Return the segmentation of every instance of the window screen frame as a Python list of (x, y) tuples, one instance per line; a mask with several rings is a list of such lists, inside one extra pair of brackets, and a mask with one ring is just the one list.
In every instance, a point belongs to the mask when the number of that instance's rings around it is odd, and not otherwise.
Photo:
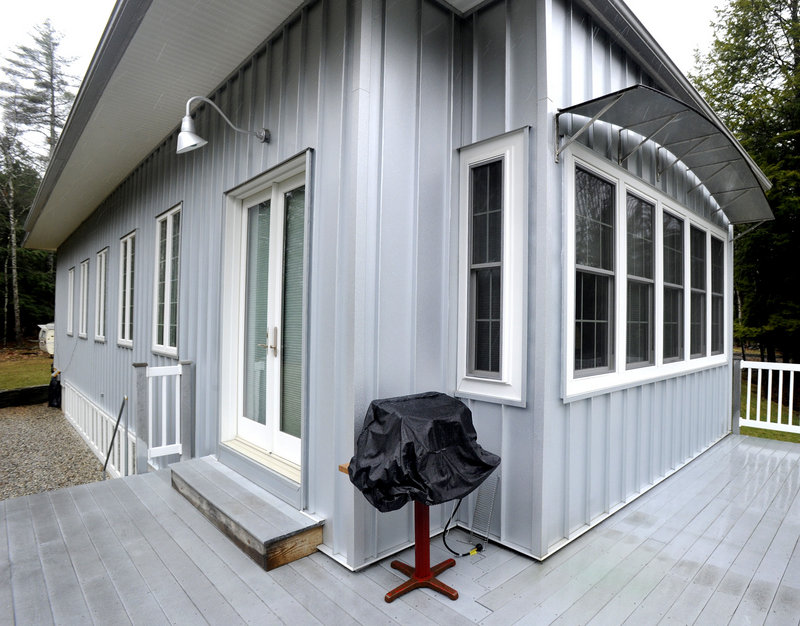
[(119, 248), (120, 252), (119, 267), (118, 307), (117, 324), (117, 344), (122, 347), (132, 348), (135, 334), (135, 307), (136, 247), (137, 231), (135, 230), (121, 237)]
[(95, 304), (94, 337), (95, 342), (101, 343), (106, 341), (107, 327), (107, 290), (108, 258), (108, 246), (96, 253)]
[[(610, 250), (602, 244), (603, 232), (599, 237), (602, 250), (600, 256), (611, 255), (607, 263), (581, 263), (584, 259), (579, 259), (577, 237), (574, 238), (575, 244), (573, 253), (575, 286), (573, 310), (574, 314), (575, 349), (568, 355), (573, 361), (573, 366), (577, 377), (590, 376), (615, 370), (618, 355), (616, 341), (616, 314), (615, 297), (617, 281), (618, 251), (615, 242), (618, 227), (617, 200), (619, 189), (617, 182), (592, 169), (579, 165), (575, 169), (575, 193), (577, 194), (578, 171), (611, 188), (611, 216), (606, 221), (590, 220), (608, 229), (611, 237)], [(605, 363), (588, 367), (578, 367), (578, 362), (583, 360), (583, 351), (579, 351), (578, 329), (580, 325), (582, 337), (584, 328), (593, 325), (597, 337), (597, 330), (604, 321), (607, 329), (603, 350), (606, 356)], [(590, 277), (594, 278), (596, 286), (598, 280), (606, 279), (605, 290), (605, 318), (598, 318), (596, 305), (593, 317), (588, 318), (582, 314), (579, 319), (578, 309), (586, 310), (584, 299), (584, 281)], [(574, 232), (577, 236), (578, 219), (576, 202), (574, 206)], [(597, 302), (599, 290), (595, 289), (595, 303)], [(581, 299), (577, 297), (581, 288)]]
[(89, 298), (89, 259), (87, 258), (80, 263), (79, 290), (79, 320), (78, 337), (86, 340), (88, 336), (88, 320)]
[[(178, 354), (180, 307), (180, 281), (182, 233), (184, 229), (182, 203), (178, 203), (163, 213), (156, 217), (153, 292), (152, 335), (152, 352), (177, 359)], [(177, 241), (175, 233), (176, 216), (178, 226)], [(162, 264), (162, 249), (165, 254)], [(161, 239), (163, 229), (165, 239)], [(164, 274), (162, 280), (162, 265)], [(174, 327), (174, 337), (171, 331)]]
[[(468, 332), (468, 354), (467, 373), (471, 376), (495, 379), (502, 379), (502, 326), (503, 260), (502, 256), (503, 246), (503, 173), (508, 165), (503, 157), (473, 164), (469, 168), (470, 181), (469, 244), (469, 309)], [(489, 206), (489, 198), (486, 198), (486, 210), (478, 212), (477, 205), (475, 171), (499, 166), (500, 196), (498, 206)], [(484, 342), (478, 340), (479, 332), (477, 326), (489, 324), (488, 352), (478, 353)], [(488, 276), (490, 300), (487, 307), (479, 305), (482, 279)], [(499, 215), (500, 222), (495, 243), (497, 250), (493, 253), (490, 249), (492, 242), (492, 230), (491, 222), (492, 214)], [(480, 233), (485, 241), (485, 258), (475, 259), (479, 253), (477, 240)], [(492, 195), (490, 187), (498, 172), (488, 169), (489, 178), (486, 193), (488, 197)], [(485, 218), (485, 232), (477, 233), (476, 218)], [(496, 339), (492, 330), (493, 326), (500, 326)], [(485, 364), (488, 359), (488, 367), (480, 367), (479, 364)], [(499, 292), (496, 302), (493, 296)]]
[[(655, 222), (657, 210), (656, 203), (642, 197), (641, 193), (628, 188), (626, 192), (626, 250), (627, 258), (626, 331), (626, 345), (625, 360), (627, 369), (655, 365), (655, 304), (656, 296), (655, 292), (656, 282), (655, 264), (656, 254), (656, 227)], [(629, 203), (631, 199), (650, 207), (650, 241), (640, 235), (632, 235), (631, 220), (631, 208)], [(632, 333), (631, 328), (634, 323), (640, 325), (645, 325), (646, 345), (644, 358), (633, 359), (632, 350)], [(646, 321), (640, 315), (638, 320), (632, 320), (632, 287), (644, 288), (646, 293)], [(643, 260), (643, 267), (633, 267), (632, 248), (637, 246), (643, 249), (649, 244), (649, 259)]]
[[(458, 189), (457, 198), (459, 230), (458, 265), (457, 335), (455, 348), (456, 368), (455, 395), (515, 406), (525, 406), (525, 377), (527, 346), (527, 272), (528, 172), (530, 157), (529, 126), (462, 147), (458, 151)], [(502, 222), (500, 274), (501, 296), (500, 320), (499, 371), (484, 371), (475, 367), (470, 354), (474, 344), (473, 327), (475, 316), (471, 286), (473, 271), (471, 266), (472, 252), (472, 195), (471, 174), (473, 168), (502, 160)]]
[(67, 312), (66, 333), (69, 337), (74, 335), (74, 312), (75, 292), (75, 267), (73, 266), (67, 271)]
[[(685, 325), (686, 309), (686, 247), (685, 243), (687, 227), (687, 223), (685, 219), (670, 210), (664, 209), (661, 214), (662, 218), (661, 222), (662, 230), (661, 244), (662, 256), (662, 322), (660, 330), (662, 334), (662, 357), (664, 363), (684, 361), (686, 329)], [(679, 260), (680, 264), (677, 277), (680, 278), (680, 283), (667, 280), (666, 253), (666, 240), (664, 236), (667, 218), (674, 220), (681, 225), (678, 240), (680, 244), (680, 249), (670, 248), (671, 252), (680, 254)], [(679, 313), (675, 322), (678, 340), (676, 353), (666, 354), (666, 338), (667, 328), (666, 313), (667, 299), (666, 295), (667, 291), (679, 296), (680, 304)]]

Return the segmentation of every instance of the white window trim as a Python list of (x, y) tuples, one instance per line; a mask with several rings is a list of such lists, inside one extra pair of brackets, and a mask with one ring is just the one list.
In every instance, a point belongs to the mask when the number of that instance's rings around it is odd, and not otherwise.
[[(459, 149), (459, 230), (458, 327), (456, 395), (464, 397), (518, 406), (525, 406), (525, 377), (527, 346), (527, 240), (529, 137), (529, 128), (527, 127)], [(502, 326), (500, 376), (496, 378), (483, 378), (468, 372), (469, 307), (470, 193), (470, 167), (493, 160), (504, 159), (503, 185), (502, 294), (501, 312)]]
[(74, 332), (74, 295), (75, 273), (75, 267), (73, 266), (68, 270), (67, 289), (67, 315), (66, 334), (69, 336), (73, 336)]
[[(179, 329), (177, 320), (175, 321), (176, 327), (175, 346), (165, 343), (159, 344), (157, 340), (158, 312), (159, 300), (158, 290), (160, 241), (159, 232), (161, 223), (166, 221), (167, 225), (166, 242), (167, 249), (165, 270), (164, 315), (164, 340), (169, 342), (169, 327), (172, 323), (171, 314), (171, 305), (169, 289), (172, 278), (172, 268), (171, 261), (173, 239), (172, 238), (174, 222), (173, 217), (181, 212), (180, 229), (178, 244), (178, 292), (176, 296), (178, 307), (180, 300), (180, 251), (182, 239), (183, 227), (182, 202), (156, 217), (153, 293), (152, 336), (152, 353), (178, 358), (178, 349)], [(181, 318), (177, 310), (178, 318)]]
[[(730, 306), (729, 271), (729, 257), (730, 243), (725, 230), (701, 218), (661, 192), (622, 168), (604, 159), (580, 144), (572, 144), (564, 153), (563, 186), (565, 206), (564, 253), (565, 278), (563, 284), (562, 304), (565, 322), (562, 329), (562, 349), (563, 359), (562, 398), (566, 401), (577, 400), (594, 395), (726, 364), (730, 358), (727, 339), (722, 353), (712, 355), (710, 349), (711, 315), (710, 288), (707, 282), (706, 312), (706, 355), (701, 357), (690, 358), (690, 227), (694, 226), (706, 232), (707, 257), (710, 250), (710, 234), (723, 241), (725, 270), (724, 301), (725, 311)], [(574, 367), (575, 333), (575, 210), (574, 201), (576, 164), (616, 185), (615, 230), (615, 280), (614, 309), (615, 315), (614, 338), (615, 362), (611, 372), (576, 377)], [(628, 190), (655, 205), (655, 364), (626, 369), (627, 298), (626, 281), (627, 276), (626, 233), (620, 226), (626, 225), (625, 200)], [(663, 216), (664, 210), (684, 220), (684, 353), (682, 359), (665, 363), (663, 358)], [(729, 337), (729, 315), (724, 317), (724, 337)], [(706, 262), (707, 281), (710, 277), (710, 263)]]
[(107, 322), (106, 318), (107, 302), (107, 278), (108, 246), (96, 254), (96, 273), (95, 306), (95, 331), (94, 340), (97, 342), (106, 342)]
[(79, 303), (79, 325), (78, 334), (81, 339), (86, 339), (88, 335), (88, 287), (89, 265), (89, 259), (86, 259), (80, 263), (80, 280)]
[[(117, 342), (120, 347), (133, 348), (133, 320), (128, 319), (128, 307), (124, 306), (126, 293), (130, 299), (135, 296), (135, 274), (134, 270), (135, 260), (135, 250), (132, 259), (130, 242), (134, 242), (135, 248), (136, 231), (132, 231), (120, 239), (119, 286), (118, 293)], [(131, 336), (126, 336), (125, 331), (131, 326)], [(129, 281), (132, 275), (134, 284)], [(124, 271), (127, 266), (128, 272)]]

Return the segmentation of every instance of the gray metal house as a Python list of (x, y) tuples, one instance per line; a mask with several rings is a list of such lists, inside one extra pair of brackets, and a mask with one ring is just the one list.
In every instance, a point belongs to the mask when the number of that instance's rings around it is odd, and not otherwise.
[[(411, 507), (385, 514), (373, 510), (336, 467), (350, 459), (366, 408), (372, 399), (437, 389), (458, 397), (470, 406), (481, 445), (503, 457), (491, 536), (502, 544), (542, 560), (693, 459), (729, 432), (731, 408), (733, 224), (772, 218), (763, 193), (770, 183), (621, 0), (118, 0), (28, 219), (26, 246), (58, 251), (55, 366), (62, 371), (65, 412), (91, 442), (104, 441), (123, 396), (136, 397), (141, 368), (191, 364), (191, 423), (183, 432), (183, 455), (212, 456), (296, 508), (325, 520), (322, 551), (353, 569), (407, 546), (412, 537)], [(269, 129), (269, 143), (231, 128), (212, 105), (203, 102), (191, 111), (197, 133), (209, 142), (200, 149), (176, 155), (179, 121), (193, 96), (207, 96), (239, 129)], [(440, 527), (451, 506), (432, 510), (432, 523)], [(140, 436), (136, 456), (153, 444)], [(163, 388), (162, 403), (179, 393)]]

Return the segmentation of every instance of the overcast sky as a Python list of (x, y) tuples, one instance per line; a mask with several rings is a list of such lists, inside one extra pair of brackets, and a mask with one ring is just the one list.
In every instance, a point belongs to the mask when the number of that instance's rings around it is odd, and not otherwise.
[[(10, 48), (30, 41), (29, 35), (35, 27), (49, 17), (55, 29), (63, 34), (62, 51), (64, 56), (78, 58), (71, 72), (82, 78), (87, 68), (114, 5), (115, 0), (12, 0), (0, 0), (0, 55), (5, 59)], [(693, 52), (695, 48), (706, 50), (711, 40), (712, 32), (709, 23), (715, 17), (714, 8), (728, 0), (672, 0), (665, 2), (658, 0), (624, 0), (684, 73), (691, 71), (694, 65)]]
[(729, 0), (671, 0), (667, 2), (659, 0), (624, 0), (656, 40), (685, 75), (694, 69), (694, 50), (698, 48), (703, 52), (707, 52), (712, 40), (713, 34), (710, 22), (716, 19), (715, 7), (727, 6)]
[(29, 44), (35, 27), (49, 17), (54, 28), (63, 35), (60, 51), (63, 57), (77, 57), (70, 72), (82, 79), (102, 34), (115, 3), (113, 0), (0, 0), (0, 56), (4, 59), (8, 56), (9, 50), (21, 44)]

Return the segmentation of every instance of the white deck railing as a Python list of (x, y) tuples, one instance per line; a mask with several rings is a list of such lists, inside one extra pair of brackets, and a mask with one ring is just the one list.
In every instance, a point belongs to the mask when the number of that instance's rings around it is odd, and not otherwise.
[(746, 380), (742, 381), (744, 392), (740, 415), (740, 426), (787, 432), (800, 434), (800, 409), (794, 401), (795, 389), (795, 374), (800, 371), (800, 364), (741, 361), (742, 372), (746, 372)]
[(193, 446), (193, 364), (189, 361), (182, 361), (172, 365), (151, 367), (144, 363), (134, 363), (135, 377), (135, 391), (133, 398), (137, 435), (137, 472), (146, 472), (148, 467), (164, 467), (171, 460), (167, 457), (178, 455), (182, 459), (191, 457)]
[(146, 367), (146, 375), (148, 383), (148, 461), (156, 458), (173, 454), (182, 454), (181, 425), (181, 386), (182, 364), (173, 366), (153, 367)]

